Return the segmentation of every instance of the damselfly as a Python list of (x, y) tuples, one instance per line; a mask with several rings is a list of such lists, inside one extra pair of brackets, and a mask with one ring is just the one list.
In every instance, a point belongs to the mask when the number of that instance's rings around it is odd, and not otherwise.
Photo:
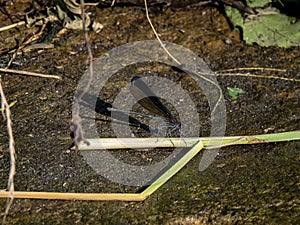
[(131, 93), (140, 105), (146, 109), (150, 112), (155, 114), (156, 116), (151, 115), (137, 112), (128, 111), (112, 108), (108, 109), (112, 111), (117, 111), (126, 112), (130, 114), (133, 114), (145, 117), (157, 119), (163, 123), (158, 126), (155, 133), (159, 133), (164, 127), (166, 130), (166, 135), (171, 136), (172, 131), (178, 130), (180, 133), (180, 128), (181, 124), (171, 112), (161, 101), (148, 84), (139, 76), (134, 76), (131, 81), (131, 85), (129, 89)]

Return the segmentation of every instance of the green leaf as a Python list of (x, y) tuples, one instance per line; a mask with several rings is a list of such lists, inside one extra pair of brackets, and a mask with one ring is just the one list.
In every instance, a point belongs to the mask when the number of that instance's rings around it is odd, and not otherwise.
[(243, 18), (240, 12), (235, 8), (229, 6), (225, 6), (225, 9), (227, 17), (228, 17), (234, 26), (242, 26), (244, 22), (243, 23)]
[[(280, 13), (276, 8), (269, 7), (262, 9), (257, 9), (257, 14), (253, 15), (249, 15), (244, 19), (241, 13), (236, 9), (226, 6), (225, 9), (227, 15), (230, 20), (235, 27), (240, 27), (242, 30), (243, 38), (246, 43), (249, 44), (257, 43), (258, 45), (267, 47), (270, 46), (276, 46), (288, 48), (292, 46), (300, 46), (300, 22), (293, 18)], [(253, 0), (252, 4), (256, 3)]]
[(272, 3), (272, 0), (247, 0), (246, 2), (248, 7), (263, 7), (270, 3)]
[(227, 87), (228, 93), (230, 97), (234, 100), (236, 100), (238, 98), (239, 94), (241, 94), (245, 93), (245, 91), (239, 88), (233, 87), (235, 88)]
[(268, 15), (256, 15), (246, 20), (242, 26), (243, 30), (243, 38), (247, 44), (251, 44), (256, 43), (261, 46), (276, 46), (283, 47), (287, 48), (293, 46), (300, 46), (300, 23), (285, 15), (279, 13), (275, 11), (270, 11)]

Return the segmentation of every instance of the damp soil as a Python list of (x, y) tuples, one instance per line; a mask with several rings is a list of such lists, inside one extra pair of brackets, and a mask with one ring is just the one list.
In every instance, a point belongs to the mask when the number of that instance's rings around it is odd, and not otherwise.
[[(234, 146), (222, 148), (213, 163), (203, 173), (197, 169), (203, 153), (196, 156), (179, 173), (143, 202), (66, 201), (52, 200), (29, 200), (15, 199), (6, 224), (297, 224), (300, 220), (300, 191), (299, 181), (300, 167), (299, 142), (290, 142), (242, 146)], [(68, 149), (72, 142), (69, 129), (74, 95), (78, 84), (87, 67), (86, 63), (87, 53), (83, 32), (69, 30), (58, 36), (54, 34), (61, 29), (60, 23), (51, 23), (43, 33), (43, 43), (53, 43), (54, 47), (47, 49), (34, 49), (17, 55), (10, 68), (62, 76), (62, 80), (49, 79), (9, 74), (2, 74), (2, 82), (6, 96), (9, 102), (17, 101), (11, 109), (17, 157), (15, 183), (15, 189), (19, 191), (45, 191), (99, 193), (114, 192), (139, 192), (142, 187), (133, 187), (112, 182), (95, 171), (84, 159), (82, 155)], [(274, 75), (299, 80), (300, 62), (300, 52), (298, 47), (287, 49), (273, 47), (265, 48), (247, 45), (241, 40), (238, 32), (232, 29), (218, 8), (207, 6), (196, 6), (187, 8), (174, 9), (166, 7), (149, 11), (152, 21), (159, 34), (161, 39), (181, 45), (189, 49), (203, 59), (212, 71), (246, 67), (266, 67), (286, 69), (286, 72), (264, 71), (259, 72), (266, 78), (239, 76), (218, 76), (217, 79), (225, 97), (227, 122), (225, 135), (246, 135), (290, 131), (299, 129), (299, 105), (300, 93), (299, 82), (269, 78)], [(90, 32), (90, 40), (95, 59), (117, 46), (136, 41), (156, 39), (146, 19), (144, 9), (139, 6), (92, 9), (93, 16), (105, 26), (100, 33)], [(102, 106), (110, 105), (119, 90), (129, 84), (131, 78), (136, 75), (143, 76), (150, 74), (167, 78), (179, 83), (190, 94), (199, 114), (200, 127), (199, 136), (210, 136), (209, 107), (204, 95), (188, 74), (171, 67), (155, 63), (145, 63), (131, 66), (119, 72), (109, 80), (99, 95)], [(113, 152), (114, 157), (126, 163), (134, 165), (150, 165), (172, 154), (173, 149), (154, 149), (150, 151), (123, 150)], [(5, 120), (0, 116), (0, 189), (6, 189), (9, 168), (8, 140)], [(1, 32), (0, 50), (8, 50), (16, 46), (16, 39), (23, 40), (33, 31), (25, 27)], [(114, 137), (111, 119), (108, 112), (94, 109), (98, 133), (100, 137)], [(237, 87), (246, 91), (235, 100), (228, 95), (227, 87)], [(138, 136), (147, 136), (147, 131), (140, 126), (132, 127), (132, 133)], [(0, 61), (1, 67), (6, 65), (12, 54), (2, 52)], [(0, 14), (1, 27), (12, 22), (4, 15)], [(2, 216), (6, 200), (2, 199), (0, 203)], [(135, 117), (135, 121), (140, 121), (141, 117)], [(135, 110), (142, 110), (137, 104)], [(120, 172), (110, 171), (112, 175)], [(146, 124), (150, 121), (141, 121)]]

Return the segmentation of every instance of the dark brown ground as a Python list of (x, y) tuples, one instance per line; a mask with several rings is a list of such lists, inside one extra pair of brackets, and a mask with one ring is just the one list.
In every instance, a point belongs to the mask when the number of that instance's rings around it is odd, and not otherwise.
[[(226, 147), (221, 150), (220, 154), (210, 167), (202, 173), (197, 170), (201, 154), (196, 157), (181, 171), (165, 185), (143, 202), (99, 202), (79, 201), (15, 200), (6, 224), (298, 224), (300, 220), (299, 172), (300, 168), (299, 141), (272, 144)], [(134, 191), (135, 189), (114, 184), (96, 174), (80, 156), (66, 150), (71, 143), (69, 126), (73, 96), (78, 82), (86, 68), (86, 50), (83, 33), (79, 31), (67, 31), (54, 44), (54, 48), (42, 51), (35, 50), (18, 55), (11, 68), (60, 75), (63, 81), (7, 74), (1, 76), (8, 102), (18, 101), (11, 109), (17, 154), (17, 173), (15, 179), (15, 190), (77, 192), (115, 192)], [(263, 72), (266, 76), (275, 75), (299, 79), (300, 52), (298, 48), (282, 49), (274, 47), (266, 48), (245, 45), (240, 39), (238, 33), (230, 28), (225, 18), (217, 9), (208, 7), (173, 10), (167, 8), (162, 11), (156, 10), (151, 15), (154, 24), (162, 39), (182, 45), (198, 55), (215, 71), (232, 68), (247, 67), (271, 67), (289, 70), (285, 73)], [(275, 133), (299, 129), (299, 104), (300, 92), (299, 83), (276, 79), (229, 76), (231, 77), (217, 77), (226, 99), (227, 115), (227, 126), (226, 135), (262, 134), (266, 128), (275, 127)], [(155, 39), (141, 7), (96, 9), (96, 19), (105, 26), (99, 34), (89, 33), (95, 58), (117, 46), (139, 40)], [(5, 189), (9, 165), (9, 155), (7, 151), (7, 137), (5, 121), (0, 116), (0, 163), (1, 189)], [(4, 50), (15, 46), (15, 39), (22, 40), (31, 33), (28, 28), (21, 27), (0, 33), (1, 37), (0, 49)], [(240, 87), (246, 92), (235, 101), (231, 100), (225, 87)], [(44, 43), (53, 40), (52, 34), (60, 24), (53, 24), (45, 30)], [(5, 66), (11, 54), (1, 54), (0, 67)], [(1, 27), (11, 23), (4, 14), (0, 15)], [(102, 136), (114, 136), (107, 131), (104, 126)], [(5, 200), (0, 200), (2, 214), (4, 213)], [(107, 97), (116, 91), (107, 89)]]

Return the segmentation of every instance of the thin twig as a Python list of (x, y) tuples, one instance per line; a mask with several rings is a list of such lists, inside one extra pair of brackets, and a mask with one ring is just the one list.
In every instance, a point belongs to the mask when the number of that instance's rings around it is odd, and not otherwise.
[(289, 81), (300, 82), (300, 79), (289, 78), (276, 76), (272, 75), (272, 76), (259, 75), (248, 73), (216, 73), (216, 76), (237, 76), (254, 77), (259, 78), (276, 79)]
[(243, 68), (238, 68), (228, 69), (217, 71), (218, 72), (227, 72), (238, 71), (247, 70), (249, 71), (254, 70), (269, 71), (284, 72), (288, 71), (286, 70), (288, 69), (279, 69), (275, 68), (261, 67), (247, 67)]
[[(146, 15), (148, 21), (157, 39), (162, 47), (165, 51), (178, 65), (182, 65), (182, 63), (180, 62), (170, 53), (162, 42), (157, 33), (153, 25), (149, 16), (147, 4), (147, 0), (144, 0)], [(211, 111), (211, 115), (213, 115), (218, 106), (222, 99), (222, 91), (220, 87), (216, 82), (205, 77), (204, 75), (213, 75), (211, 74), (207, 74), (199, 73), (198, 71), (197, 75), (206, 81), (212, 84), (218, 89), (219, 93), (219, 97), (216, 103)]]
[(39, 38), (40, 38), (43, 33), (44, 29), (46, 28), (47, 22), (46, 20), (46, 23), (43, 24), (41, 28), (37, 34), (33, 34), (30, 38), (24, 41), (16, 50), (12, 56), (10, 60), (7, 64), (6, 68), (9, 68), (13, 61), (15, 59), (19, 52), (21, 50), (26, 46), (31, 43), (35, 41)]
[(169, 56), (179, 65), (181, 65), (181, 63), (170, 53), (162, 42), (153, 25), (149, 16), (147, 4), (147, 0), (144, 0), (146, 15), (148, 21), (157, 39), (162, 47)]
[(89, 71), (89, 78), (88, 83), (85, 88), (81, 95), (80, 94), (80, 99), (87, 93), (89, 89), (93, 79), (93, 56), (90, 43), (89, 40), (88, 31), (86, 27), (86, 21), (84, 7), (84, 0), (81, 0), (81, 10), (83, 26), (85, 38), (86, 45), (88, 53), (88, 57)]
[(3, 219), (3, 225), (9, 212), (9, 210), (13, 202), (14, 196), (14, 177), (16, 169), (16, 165), (15, 164), (16, 160), (16, 156), (14, 144), (14, 140), (12, 126), (11, 113), (9, 105), (3, 91), (2, 84), (0, 80), (0, 89), (1, 101), (3, 105), (3, 108), (5, 108), (5, 112), (7, 121), (7, 126), (9, 141), (10, 162), (10, 167), (8, 183), (8, 187), (9, 194), (6, 205), (5, 212)]
[(84, 132), (82, 128), (82, 123), (81, 125), (82, 120), (80, 116), (80, 102), (82, 101), (82, 97), (87, 93), (90, 87), (93, 80), (93, 57), (90, 43), (89, 41), (88, 32), (86, 28), (86, 22), (84, 6), (84, 0), (80, 0), (81, 9), (81, 13), (83, 29), (85, 37), (85, 40), (87, 48), (88, 53), (89, 73), (89, 79), (87, 84), (82, 93), (75, 99), (73, 104), (74, 104), (73, 114), (71, 122), (71, 126), (70, 128), (71, 130), (74, 134), (74, 143), (76, 151), (78, 150), (79, 143), (82, 141), (86, 143), (88, 143), (84, 137)]
[(18, 26), (24, 25), (25, 23), (25, 21), (19, 21), (19, 22), (12, 24), (2, 27), (0, 27), (0, 32), (14, 28)]
[(24, 71), (20, 70), (6, 69), (0, 68), (0, 72), (7, 73), (12, 73), (20, 75), (33, 76), (45, 78), (59, 79), (60, 81), (62, 78), (60, 76), (54, 75), (43, 74), (39, 73)]

